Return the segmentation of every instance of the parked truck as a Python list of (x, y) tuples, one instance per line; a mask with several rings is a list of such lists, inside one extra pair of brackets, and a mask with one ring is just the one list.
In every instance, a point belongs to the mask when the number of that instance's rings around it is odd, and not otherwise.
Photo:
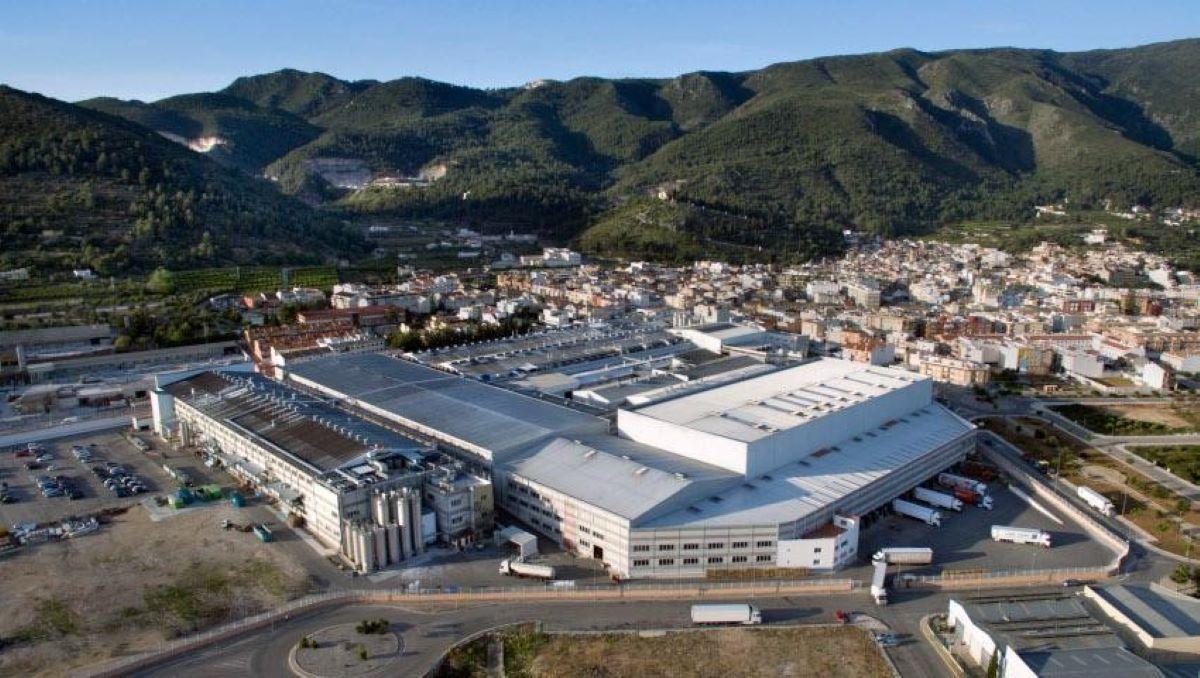
[(555, 567), (530, 563), (511, 558), (502, 560), (499, 566), (499, 573), (504, 575), (533, 578), (538, 579), (551, 580), (555, 578)]
[(886, 605), (888, 601), (886, 585), (886, 570), (887, 566), (886, 562), (880, 561), (875, 561), (870, 592), (874, 600), (877, 605)]
[(929, 507), (899, 499), (895, 499), (892, 503), (892, 508), (896, 513), (916, 519), (936, 527), (940, 527), (941, 523), (941, 515), (939, 511)]
[(917, 487), (914, 491), (914, 497), (918, 500), (937, 508), (942, 508), (952, 510), (957, 512), (961, 512), (963, 508), (963, 502), (959, 499), (953, 496), (924, 487)]
[(1112, 516), (1114, 511), (1114, 505), (1108, 498), (1091, 488), (1081, 485), (1077, 487), (1077, 496), (1087, 504), (1099, 512), (1106, 516)]
[(980, 481), (953, 474), (942, 472), (937, 477), (937, 482), (944, 487), (953, 488), (962, 488), (967, 489), (982, 495), (987, 495), (987, 485)]
[(926, 547), (887, 547), (876, 552), (873, 557), (873, 562), (877, 563), (881, 562), (885, 564), (900, 564), (923, 565), (932, 563), (933, 557), (933, 549)]
[(741, 603), (742, 604), (699, 604), (691, 606), (691, 618), (693, 623), (698, 625), (719, 624), (732, 624), (751, 625), (762, 624), (761, 613), (757, 605)]
[(956, 487), (953, 490), (955, 497), (967, 504), (973, 505), (986, 510), (993, 510), (993, 500), (988, 494), (981, 494), (969, 489)]
[(1040, 545), (1046, 548), (1051, 547), (1051, 536), (1048, 532), (1035, 528), (1027, 528), (1023, 527), (994, 525), (991, 529), (992, 540), (999, 542)]

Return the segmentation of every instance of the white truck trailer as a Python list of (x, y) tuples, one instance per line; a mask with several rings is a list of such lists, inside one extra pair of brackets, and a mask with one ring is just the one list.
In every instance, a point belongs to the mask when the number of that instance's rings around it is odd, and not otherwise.
[(894, 512), (916, 519), (936, 527), (940, 527), (941, 523), (941, 514), (935, 509), (911, 502), (899, 499), (895, 499), (892, 503), (892, 508)]
[(1027, 528), (1023, 527), (994, 525), (991, 529), (992, 540), (999, 542), (1040, 545), (1046, 548), (1051, 547), (1051, 536), (1048, 532), (1035, 528)]
[(886, 575), (887, 565), (884, 561), (876, 560), (874, 563), (873, 574), (870, 592), (874, 600), (877, 605), (887, 605)]
[(933, 559), (933, 552), (931, 548), (925, 547), (887, 547), (876, 552), (873, 557), (874, 563), (882, 562), (886, 564), (900, 564), (923, 565), (931, 564)]
[(957, 512), (961, 512), (963, 508), (963, 502), (954, 496), (923, 487), (917, 487), (914, 491), (914, 497), (918, 500), (937, 508), (949, 509)]
[(944, 487), (968, 489), (981, 495), (987, 495), (987, 485), (981, 481), (949, 473), (944, 472), (937, 475), (937, 482)]
[(555, 568), (551, 566), (528, 563), (515, 559), (509, 558), (501, 561), (499, 567), (499, 573), (504, 575), (533, 578), (538, 579), (551, 580), (555, 578)]
[(1112, 516), (1114, 511), (1114, 505), (1110, 500), (1098, 492), (1088, 487), (1081, 485), (1077, 487), (1077, 496), (1087, 504), (1105, 516)]
[(693, 623), (698, 625), (713, 624), (729, 624), (756, 625), (762, 622), (760, 609), (754, 604), (699, 604), (691, 606), (691, 618)]

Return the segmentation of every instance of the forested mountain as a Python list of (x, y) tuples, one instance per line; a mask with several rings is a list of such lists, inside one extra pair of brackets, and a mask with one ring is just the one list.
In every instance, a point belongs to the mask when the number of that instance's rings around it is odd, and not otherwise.
[(283, 195), (268, 182), (218, 164), (144, 127), (114, 116), (0, 86), (0, 228), (5, 246), (0, 251), (0, 268), (31, 265), (44, 268), (91, 267), (107, 275), (164, 265), (177, 267), (231, 263), (321, 261), (332, 257), (362, 254), (367, 246), (360, 235), (331, 217)]
[[(538, 81), (521, 88), (482, 90), (419, 79), (346, 82), (328, 75), (290, 70), (239, 79), (220, 93), (176, 97), (151, 104), (98, 99), (83, 103), (188, 141), (215, 136), (225, 141), (206, 150), (214, 159), (275, 180), (282, 191), (349, 211), (451, 219), (488, 228), (533, 228), (568, 239), (596, 226), (584, 241), (600, 252), (634, 254), (637, 242), (652, 244), (675, 232), (679, 246), (813, 253), (835, 244), (828, 233), (849, 227), (887, 234), (911, 233), (970, 218), (1028, 219), (1033, 204), (1065, 200), (1076, 206), (1196, 206), (1200, 201), (1200, 39), (1133, 48), (1068, 54), (1042, 50), (990, 49), (929, 53), (909, 49), (784, 63), (744, 73), (699, 72), (668, 79)], [(646, 238), (623, 236), (621, 247), (608, 248), (598, 233), (615, 233), (623, 214), (664, 218)], [(649, 210), (640, 199), (662, 192), (684, 209)]]

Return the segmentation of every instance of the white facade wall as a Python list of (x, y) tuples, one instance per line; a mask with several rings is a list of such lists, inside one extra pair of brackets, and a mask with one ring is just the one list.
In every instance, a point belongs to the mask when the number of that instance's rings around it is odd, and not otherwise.
[(622, 408), (617, 414), (618, 435), (715, 466), (744, 474), (748, 473), (748, 444), (743, 442), (692, 429)]

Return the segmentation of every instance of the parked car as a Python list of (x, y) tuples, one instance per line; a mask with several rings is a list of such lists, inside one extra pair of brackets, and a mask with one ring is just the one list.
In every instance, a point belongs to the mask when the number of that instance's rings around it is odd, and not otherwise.
[(0, 494), (0, 503), (5, 504), (9, 504), (14, 503), (18, 501), (16, 497), (8, 493)]
[(24, 468), (27, 470), (39, 470), (43, 468), (43, 464), (36, 461), (29, 461), (24, 464)]

